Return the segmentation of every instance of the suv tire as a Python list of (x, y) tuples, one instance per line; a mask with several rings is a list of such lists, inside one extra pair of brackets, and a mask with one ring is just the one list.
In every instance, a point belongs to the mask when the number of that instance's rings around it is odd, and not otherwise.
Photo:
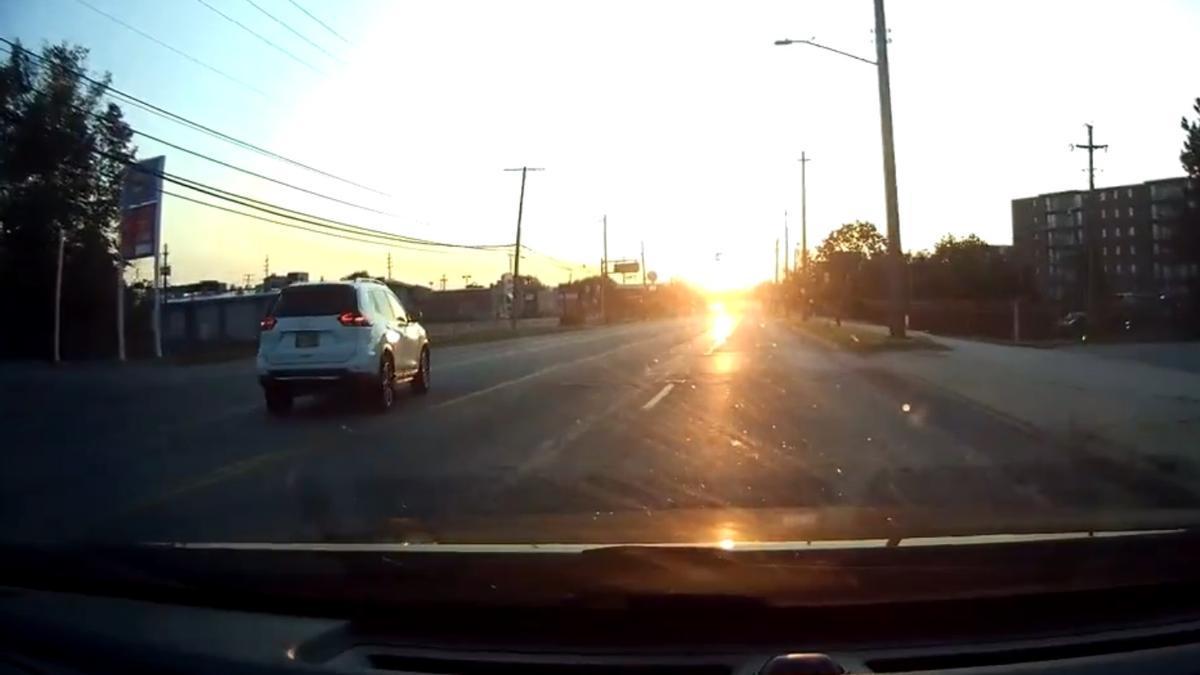
[(418, 369), (411, 382), (411, 388), (414, 393), (419, 394), (424, 394), (429, 391), (431, 382), (430, 355), (430, 350), (426, 347), (422, 349), (418, 364)]
[(375, 411), (381, 413), (390, 410), (395, 401), (395, 374), (393, 360), (389, 356), (382, 359), (375, 382), (368, 390), (368, 400), (371, 408)]

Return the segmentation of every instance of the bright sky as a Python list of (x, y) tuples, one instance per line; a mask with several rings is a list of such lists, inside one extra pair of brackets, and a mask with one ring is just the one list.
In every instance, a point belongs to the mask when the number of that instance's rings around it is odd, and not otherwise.
[[(134, 127), (282, 180), (391, 213), (395, 218), (353, 209), (238, 174), (139, 138), (139, 156), (167, 154), (167, 171), (321, 215), (425, 238), (487, 244), (513, 241), (520, 178), (502, 169), (526, 164), (547, 169), (528, 176), (523, 242), (575, 266), (574, 275), (595, 274), (601, 254), (601, 216), (608, 214), (610, 258), (635, 257), (643, 240), (649, 269), (718, 288), (770, 278), (775, 244), (788, 210), (793, 246), (800, 241), (800, 151), (807, 151), (809, 247), (841, 223), (863, 218), (884, 226), (877, 82), (871, 66), (806, 46), (773, 47), (776, 38), (808, 38), (873, 59), (871, 0), (701, 1), (479, 1), (296, 0), (348, 40), (341, 40), (285, 0), (253, 1), (338, 58), (334, 60), (258, 11), (248, 0), (204, 0), (312, 65), (319, 73), (276, 51), (195, 0), (93, 0), (89, 3), (250, 85), (237, 85), (92, 11), (78, 0), (4, 0), (0, 5), (2, 33), (32, 46), (64, 40), (91, 47), (93, 71), (111, 70), (116, 86), (202, 123), (391, 194), (384, 198), (235, 148), (135, 109), (125, 108)], [(888, 15), (902, 238), (905, 249), (930, 247), (943, 233), (976, 233), (997, 244), (1011, 241), (1011, 198), (1086, 186), (1086, 156), (1067, 147), (1085, 141), (1083, 123), (1095, 123), (1098, 142), (1112, 146), (1098, 157), (1101, 186), (1179, 175), (1180, 120), (1200, 93), (1192, 68), (1195, 39), (1200, 33), (1200, 1), (889, 0)], [(224, 214), (168, 198), (163, 222), (176, 284), (210, 278), (240, 283), (244, 273), (260, 278), (266, 254), (273, 272), (300, 270), (331, 278), (359, 269), (383, 275), (389, 250), (395, 277), (421, 284), (447, 276), (449, 287), (495, 280), (509, 265), (504, 253), (428, 252), (343, 241)], [(551, 283), (567, 280), (563, 265), (531, 254), (521, 268)]]

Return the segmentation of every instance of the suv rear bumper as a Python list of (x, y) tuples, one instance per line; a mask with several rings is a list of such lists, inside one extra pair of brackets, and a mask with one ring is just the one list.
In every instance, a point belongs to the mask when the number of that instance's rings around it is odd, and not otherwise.
[(276, 387), (284, 387), (295, 393), (320, 391), (339, 387), (373, 383), (375, 379), (375, 374), (358, 372), (345, 368), (309, 368), (307, 369), (289, 369), (269, 370), (258, 375), (259, 383), (263, 388)]

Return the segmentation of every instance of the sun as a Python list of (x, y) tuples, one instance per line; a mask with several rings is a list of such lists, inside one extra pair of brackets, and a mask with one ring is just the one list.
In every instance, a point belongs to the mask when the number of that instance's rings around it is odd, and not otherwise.
[(680, 271), (676, 276), (703, 291), (712, 294), (748, 289), (769, 278), (771, 272), (770, 263), (751, 259), (747, 256), (723, 255), (719, 256), (715, 255), (700, 261), (694, 259), (680, 266)]

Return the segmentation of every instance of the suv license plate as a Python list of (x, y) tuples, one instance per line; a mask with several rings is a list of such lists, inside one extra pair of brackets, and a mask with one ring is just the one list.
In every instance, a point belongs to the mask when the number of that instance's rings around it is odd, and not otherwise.
[(310, 348), (317, 347), (319, 343), (319, 334), (316, 332), (297, 332), (295, 335), (295, 346), (298, 348)]

